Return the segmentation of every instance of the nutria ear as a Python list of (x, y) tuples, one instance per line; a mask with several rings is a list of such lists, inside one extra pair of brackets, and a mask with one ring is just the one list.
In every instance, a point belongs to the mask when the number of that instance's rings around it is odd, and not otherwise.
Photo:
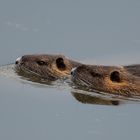
[(110, 75), (110, 77), (111, 81), (116, 82), (120, 82), (121, 81), (120, 77), (120, 73), (117, 71), (113, 71)]
[(66, 66), (64, 62), (64, 59), (60, 57), (56, 59), (56, 64), (59, 69), (63, 70), (67, 67)]

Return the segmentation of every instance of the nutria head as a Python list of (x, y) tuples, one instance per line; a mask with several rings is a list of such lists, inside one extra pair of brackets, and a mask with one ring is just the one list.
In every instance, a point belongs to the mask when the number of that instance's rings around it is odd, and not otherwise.
[[(95, 90), (103, 92), (113, 93), (115, 94), (128, 96), (135, 95), (140, 95), (140, 77), (132, 74), (129, 68), (129, 71), (124, 67), (106, 66), (88, 65), (82, 65), (72, 70), (71, 74), (72, 76), (72, 81), (79, 87), (85, 88), (86, 86), (86, 89)], [(140, 69), (139, 70), (140, 72)]]
[(73, 61), (66, 58), (65, 56), (61, 55), (53, 55), (43, 54), (41, 55), (25, 55), (20, 58), (17, 59), (15, 63), (17, 69), (20, 70), (25, 70), (23, 71), (27, 72), (40, 76), (42, 78), (44, 78), (50, 80), (55, 80), (61, 78), (68, 77), (72, 68), (79, 65), (79, 63)]

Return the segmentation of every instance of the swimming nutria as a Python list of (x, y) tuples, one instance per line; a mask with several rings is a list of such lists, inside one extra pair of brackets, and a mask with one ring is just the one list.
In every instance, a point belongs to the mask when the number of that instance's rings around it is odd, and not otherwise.
[(61, 78), (65, 78), (69, 76), (70, 76), (71, 69), (80, 65), (80, 63), (74, 61), (69, 59), (62, 55), (53, 55), (45, 54), (42, 54), (38, 55), (25, 55), (20, 58), (17, 59), (15, 63), (16, 65), (16, 69), (20, 71), (21, 70), (30, 73), (35, 74), (35, 75), (48, 80), (56, 80)]
[(120, 67), (112, 66), (106, 66), (88, 65), (82, 65), (78, 67), (73, 69), (71, 73), (73, 82), (80, 87), (82, 87), (81, 86), (85, 88), (85, 87), (89, 90), (93, 90), (98, 91), (111, 93), (119, 95), (130, 96), (140, 96), (140, 65), (133, 65)]

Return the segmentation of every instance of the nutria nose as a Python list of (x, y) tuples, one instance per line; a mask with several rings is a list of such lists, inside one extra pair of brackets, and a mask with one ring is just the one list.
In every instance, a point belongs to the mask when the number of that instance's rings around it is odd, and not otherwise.
[(74, 76), (75, 74), (76, 67), (71, 70), (71, 75)]
[(15, 62), (15, 63), (17, 66), (20, 62), (22, 57), (18, 57)]

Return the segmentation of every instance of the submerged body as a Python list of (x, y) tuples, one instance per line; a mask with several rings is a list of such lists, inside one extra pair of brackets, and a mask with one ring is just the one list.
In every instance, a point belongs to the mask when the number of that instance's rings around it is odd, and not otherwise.
[(45, 54), (41, 54), (39, 55), (25, 55), (20, 58), (17, 59), (15, 63), (16, 65), (16, 69), (18, 72), (22, 71), (30, 73), (40, 77), (44, 79), (51, 80), (56, 80), (62, 78), (66, 78), (70, 76), (71, 69), (80, 65), (82, 65), (79, 63), (69, 59), (62, 55), (53, 55)]
[(118, 67), (112, 66), (106, 66), (88, 65), (82, 65), (72, 70), (71, 74), (72, 76), (72, 80), (78, 87), (85, 88), (88, 90), (100, 91), (101, 92), (106, 92), (118, 95), (129, 96), (140, 96), (140, 65), (134, 65)]

